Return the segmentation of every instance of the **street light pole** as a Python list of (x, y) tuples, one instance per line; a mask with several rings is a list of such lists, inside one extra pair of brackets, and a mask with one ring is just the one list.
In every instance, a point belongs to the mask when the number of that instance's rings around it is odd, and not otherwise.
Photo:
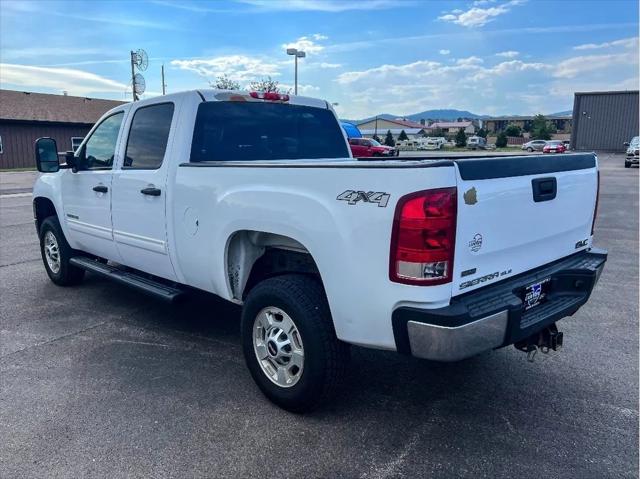
[(297, 95), (298, 93), (298, 58), (306, 58), (306, 52), (298, 50), (294, 48), (288, 48), (286, 51), (288, 55), (294, 56), (294, 94)]

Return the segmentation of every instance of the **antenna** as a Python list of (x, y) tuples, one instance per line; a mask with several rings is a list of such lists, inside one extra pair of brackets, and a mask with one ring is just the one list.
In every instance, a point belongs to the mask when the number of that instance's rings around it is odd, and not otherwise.
[(130, 51), (131, 69), (131, 77), (133, 101), (137, 101), (139, 98), (138, 96), (145, 92), (146, 84), (144, 77), (139, 73), (135, 73), (136, 68), (140, 71), (146, 70), (148, 66), (148, 57), (146, 52), (142, 49), (138, 49), (137, 51)]
[(136, 95), (141, 95), (145, 92), (146, 86), (146, 82), (144, 78), (140, 73), (136, 73), (134, 76), (134, 90)]

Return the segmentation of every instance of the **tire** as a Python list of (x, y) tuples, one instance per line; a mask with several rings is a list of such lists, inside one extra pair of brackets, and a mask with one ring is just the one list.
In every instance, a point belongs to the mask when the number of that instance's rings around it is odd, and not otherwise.
[[(247, 366), (254, 380), (265, 396), (278, 406), (295, 413), (309, 412), (330, 400), (336, 393), (346, 372), (349, 359), (349, 346), (337, 339), (333, 326), (329, 308), (324, 291), (319, 281), (309, 276), (291, 274), (266, 279), (255, 286), (249, 293), (243, 307), (241, 325), (243, 352)], [(289, 332), (283, 337), (290, 341), (289, 352), (274, 343), (270, 338), (283, 339), (279, 332), (272, 332), (279, 327)], [(291, 359), (286, 361), (287, 374), (281, 374), (273, 365), (279, 366), (278, 360), (286, 360), (286, 354), (291, 354)], [(292, 381), (278, 383), (283, 377)], [(293, 354), (297, 351), (297, 360), (295, 365)], [(293, 324), (293, 329), (287, 326), (290, 319)], [(271, 330), (263, 326), (271, 323)], [(262, 361), (257, 357), (264, 354)], [(277, 358), (282, 353), (283, 357)]]
[(528, 146), (527, 151), (531, 153), (532, 152), (534, 151), (533, 148), (529, 147)]
[(627, 161), (625, 161), (625, 168), (629, 168), (631, 167), (631, 163)]
[(73, 255), (74, 251), (69, 245), (61, 229), (57, 216), (50, 216), (43, 221), (40, 228), (40, 248), (42, 257), (46, 272), (53, 283), (60, 286), (72, 286), (80, 283), (84, 277), (85, 271), (70, 264), (69, 261)]

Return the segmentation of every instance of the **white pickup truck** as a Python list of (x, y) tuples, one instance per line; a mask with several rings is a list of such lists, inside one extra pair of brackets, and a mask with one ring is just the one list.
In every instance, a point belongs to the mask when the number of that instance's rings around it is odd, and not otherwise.
[(242, 305), (241, 333), (244, 356), (253, 378), (265, 395), (283, 408), (306, 412), (326, 400), (336, 389), (348, 363), (349, 344), (389, 350), (437, 361), (455, 361), (512, 343), (532, 356), (536, 350), (558, 349), (563, 340), (554, 323), (576, 312), (588, 299), (606, 261), (606, 252), (592, 247), (598, 192), (598, 167), (596, 155), (367, 160), (354, 160), (336, 115), (327, 101), (270, 93), (207, 90), (174, 94), (119, 106), (103, 116), (77, 150), (60, 163), (55, 140), (43, 137), (36, 142), (36, 164), (42, 173), (34, 188), (33, 208), (45, 269), (53, 283), (64, 286), (78, 284), (87, 270), (168, 301), (177, 300), (193, 287)]

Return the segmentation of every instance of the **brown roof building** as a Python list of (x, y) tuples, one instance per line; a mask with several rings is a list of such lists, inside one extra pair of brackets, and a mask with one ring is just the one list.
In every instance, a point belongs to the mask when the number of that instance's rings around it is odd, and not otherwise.
[(59, 150), (66, 151), (77, 148), (94, 123), (108, 110), (125, 102), (119, 101), (61, 95), (25, 92), (9, 90), (0, 90), (0, 169), (34, 167), (34, 141), (40, 137), (51, 137), (56, 140)]

